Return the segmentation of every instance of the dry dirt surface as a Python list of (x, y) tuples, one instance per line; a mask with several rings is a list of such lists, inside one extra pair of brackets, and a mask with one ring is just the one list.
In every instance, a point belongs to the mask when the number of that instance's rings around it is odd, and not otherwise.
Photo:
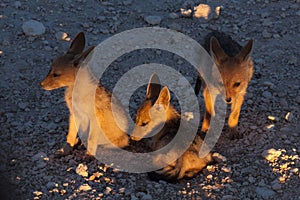
[[(0, 96), (1, 102), (0, 111), (1, 133), (0, 157), (1, 199), (141, 199), (145, 200), (156, 199), (288, 199), (293, 200), (300, 199), (300, 71), (300, 0), (258, 0), (186, 1), (182, 0), (148, 1), (129, 0), (113, 1), (79, 0), (28, 0), (20, 1), (0, 0), (0, 25), (1, 29), (0, 46)], [(94, 159), (86, 158), (84, 147), (80, 147), (71, 155), (60, 158), (53, 158), (53, 153), (64, 144), (68, 126), (68, 112), (63, 97), (63, 89), (45, 91), (38, 85), (46, 75), (52, 60), (65, 51), (77, 33), (84, 30), (89, 45), (96, 45), (108, 37), (129, 29), (154, 25), (177, 30), (200, 42), (210, 30), (218, 30), (228, 33), (241, 44), (245, 44), (248, 39), (253, 38), (255, 43), (253, 54), (255, 69), (241, 113), (239, 129), (243, 134), (243, 138), (236, 140), (229, 140), (224, 136), (220, 138), (214, 149), (225, 157), (222, 162), (208, 166), (205, 170), (194, 178), (173, 184), (162, 181), (158, 182), (149, 181), (147, 174), (139, 174), (120, 172)], [(113, 63), (103, 82), (110, 90), (116, 81), (129, 69), (139, 64), (153, 62), (166, 64), (177, 69), (195, 85), (196, 75), (187, 62), (170, 53), (158, 50), (140, 50), (121, 57)], [(133, 102), (132, 111), (145, 96), (142, 89)], [(205, 10), (209, 6), (213, 12), (206, 17)], [(196, 11), (192, 10), (200, 4), (204, 4)], [(34, 19), (42, 24), (27, 22)], [(199, 97), (201, 107), (204, 101)], [(188, 9), (193, 11), (190, 17)], [(35, 29), (29, 29), (32, 23)]]

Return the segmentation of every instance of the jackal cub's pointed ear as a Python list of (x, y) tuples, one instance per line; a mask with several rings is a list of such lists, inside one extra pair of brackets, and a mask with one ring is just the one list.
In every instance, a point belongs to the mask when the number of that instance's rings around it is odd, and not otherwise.
[(212, 57), (216, 65), (219, 65), (228, 58), (228, 56), (223, 50), (217, 39), (215, 37), (211, 37), (210, 44), (210, 54)]
[(160, 91), (159, 96), (156, 102), (154, 103), (157, 104), (162, 104), (166, 109), (169, 106), (171, 97), (170, 94), (169, 90), (167, 86), (164, 86), (162, 90)]
[(72, 42), (67, 52), (68, 53), (76, 55), (81, 54), (83, 52), (85, 45), (85, 36), (83, 32), (80, 32), (75, 38)]
[(247, 43), (237, 55), (236, 57), (241, 61), (248, 61), (249, 57), (250, 58), (253, 46), (253, 41), (251, 38)]
[(79, 65), (88, 57), (95, 47), (93, 46), (91, 47), (81, 54), (80, 54), (76, 56), (75, 57), (72, 62), (74, 66), (78, 66)]
[(155, 102), (157, 99), (159, 95), (161, 88), (161, 82), (157, 74), (153, 73), (150, 78), (149, 82), (148, 83), (146, 94), (146, 99), (151, 100), (153, 101), (151, 102)]

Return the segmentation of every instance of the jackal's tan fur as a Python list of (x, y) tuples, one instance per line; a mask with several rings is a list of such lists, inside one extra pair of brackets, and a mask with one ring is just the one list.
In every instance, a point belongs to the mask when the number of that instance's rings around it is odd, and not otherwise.
[[(148, 84), (146, 95), (146, 99), (137, 111), (136, 122), (136, 126), (133, 132), (132, 138), (135, 140), (139, 140), (143, 137), (149, 134), (155, 134), (152, 138), (150, 145), (153, 151), (157, 150), (165, 146), (173, 139), (177, 132), (180, 125), (181, 116), (171, 104), (170, 106), (170, 92), (166, 86), (161, 89), (160, 81), (157, 75), (153, 73)], [(199, 135), (197, 135), (191, 144), (189, 140), (189, 147), (179, 158), (172, 162), (162, 169), (149, 173), (150, 178), (156, 180), (162, 179), (168, 181), (174, 181), (188, 177), (193, 177), (212, 161), (211, 152), (202, 159), (198, 155), (203, 141)], [(174, 149), (175, 154), (178, 149)], [(192, 134), (191, 132), (186, 134)], [(183, 140), (178, 142), (184, 142)]]
[[(66, 154), (70, 153), (70, 148), (72, 148), (76, 145), (78, 128), (74, 116), (75, 115), (72, 104), (75, 79), (79, 69), (85, 75), (86, 86), (94, 86), (96, 89), (95, 97), (86, 97), (85, 94), (79, 95), (79, 101), (82, 105), (81, 106), (86, 112), (91, 112), (95, 112), (96, 119), (91, 119), (89, 123), (93, 121), (93, 124), (85, 124), (90, 130), (88, 141), (88, 152), (94, 155), (98, 144), (102, 142), (96, 136), (100, 133), (95, 132), (95, 125), (99, 124), (105, 136), (115, 145), (119, 147), (124, 147), (128, 145), (128, 136), (124, 131), (119, 128), (119, 124), (127, 125), (128, 123), (125, 113), (117, 101), (109, 91), (108, 91), (96, 81), (94, 79), (92, 74), (90, 74), (87, 66), (80, 68), (80, 66), (85, 58), (90, 54), (94, 47), (90, 47), (88, 50), (84, 51), (85, 43), (85, 38), (84, 33), (81, 32), (76, 36), (68, 50), (65, 54), (59, 57), (52, 63), (51, 68), (46, 78), (41, 82), (41, 86), (46, 90), (51, 90), (63, 87), (66, 87), (65, 98), (70, 114), (69, 119), (69, 128), (67, 136), (67, 144), (56, 153), (61, 154)], [(111, 104), (112, 102), (117, 108), (113, 116)], [(116, 123), (114, 116), (116, 116), (121, 122)], [(93, 108), (88, 108), (92, 105), (96, 106)], [(93, 115), (89, 113), (89, 117)], [(94, 99), (95, 104), (92, 103)]]
[[(253, 74), (253, 62), (251, 56), (252, 48), (253, 44), (253, 40), (249, 40), (243, 48), (229, 36), (223, 33), (219, 32), (213, 32), (206, 37), (204, 46), (206, 50), (210, 52), (212, 58), (220, 72), (224, 84), (226, 95), (224, 100), (227, 104), (231, 104), (231, 112), (228, 121), (228, 125), (230, 129), (230, 138), (238, 138), (239, 134), (236, 128), (237, 128), (241, 107), (243, 103), (247, 88)], [(202, 126), (202, 131), (207, 132), (209, 128), (211, 116), (214, 111), (214, 102), (211, 101), (211, 97), (208, 89), (204, 83), (203, 95), (205, 103), (205, 111), (204, 120)], [(200, 89), (201, 83), (201, 79), (198, 75), (198, 77), (195, 89), (196, 94), (198, 94)], [(221, 44), (223, 47), (222, 49)]]

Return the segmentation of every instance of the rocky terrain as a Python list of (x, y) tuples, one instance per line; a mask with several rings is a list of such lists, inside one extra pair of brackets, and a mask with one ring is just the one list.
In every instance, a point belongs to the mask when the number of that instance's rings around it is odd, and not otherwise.
[[(293, 200), (300, 199), (300, 69), (300, 0), (249, 0), (245, 1), (231, 0), (214, 1), (210, 0), (197, 1), (169, 0), (161, 1), (155, 0), (149, 1), (127, 0), (116, 1), (90, 0), (31, 0), (17, 1), (1, 0), (0, 5), (0, 25), (1, 29), (0, 46), (0, 97), (1, 101), (0, 112), (1, 131), (0, 138), (0, 175), (1, 199), (141, 199), (145, 200), (156, 199), (288, 199)], [(173, 184), (162, 181), (158, 182), (149, 181), (147, 174), (139, 174), (120, 172), (94, 159), (88, 158), (83, 147), (79, 147), (72, 155), (60, 158), (53, 158), (53, 153), (63, 145), (68, 127), (68, 111), (63, 100), (63, 90), (45, 91), (38, 85), (46, 75), (52, 60), (65, 51), (77, 33), (84, 31), (89, 45), (96, 45), (108, 37), (129, 29), (150, 26), (159, 26), (179, 31), (200, 42), (210, 30), (218, 30), (228, 33), (241, 44), (245, 44), (248, 39), (253, 38), (255, 43), (253, 54), (255, 69), (242, 110), (239, 127), (244, 137), (237, 140), (229, 140), (223, 135), (213, 149), (225, 157), (221, 162), (209, 166), (195, 178)], [(105, 86), (112, 89), (114, 83), (129, 69), (139, 64), (153, 62), (166, 64), (177, 69), (194, 84), (197, 77), (187, 62), (175, 55), (157, 50), (140, 50), (124, 56), (114, 62), (107, 76), (103, 77)], [(137, 93), (132, 106), (132, 113), (144, 97), (144, 89)], [(210, 7), (211, 13), (206, 15)], [(200, 97), (200, 106), (203, 101)]]

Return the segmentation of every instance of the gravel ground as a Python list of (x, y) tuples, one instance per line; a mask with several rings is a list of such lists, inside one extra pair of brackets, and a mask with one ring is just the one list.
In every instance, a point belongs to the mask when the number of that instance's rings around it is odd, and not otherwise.
[[(1, 31), (0, 44), (1, 104), (0, 111), (1, 133), (0, 157), (1, 199), (144, 199), (266, 199), (300, 199), (300, 123), (300, 67), (300, 0), (283, 0), (214, 1), (210, 0), (204, 1), (157, 0), (147, 1), (130, 0), (114, 1), (71, 0), (19, 1), (1, 0), (0, 5), (0, 23)], [(118, 171), (94, 159), (88, 158), (83, 147), (79, 147), (73, 154), (59, 159), (53, 157), (54, 152), (65, 142), (65, 137), (68, 127), (68, 111), (63, 100), (63, 89), (52, 91), (45, 91), (40, 88), (39, 83), (47, 73), (52, 59), (65, 51), (76, 34), (81, 31), (85, 32), (89, 45), (96, 45), (105, 39), (115, 34), (132, 28), (156, 25), (177, 30), (200, 42), (211, 29), (224, 31), (242, 44), (252, 37), (255, 42), (253, 57), (255, 64), (255, 72), (242, 109), (239, 127), (245, 137), (231, 141), (224, 137), (220, 138), (214, 149), (227, 158), (224, 162), (208, 166), (202, 173), (190, 180), (183, 180), (175, 184), (149, 181), (146, 174), (132, 174)], [(104, 85), (111, 89), (114, 83), (129, 69), (139, 64), (151, 62), (156, 62), (173, 66), (181, 72), (194, 84), (197, 77), (187, 62), (172, 54), (156, 50), (140, 50), (124, 56), (112, 64), (112, 70), (108, 71), (104, 79)], [(218, 16), (215, 12), (206, 18), (198, 18), (206, 6), (201, 7), (190, 17), (188, 11), (201, 3), (208, 5), (213, 12), (217, 8), (222, 8)], [(144, 91), (141, 90), (133, 102), (132, 113), (144, 96)], [(32, 23), (36, 29), (30, 29)]]

